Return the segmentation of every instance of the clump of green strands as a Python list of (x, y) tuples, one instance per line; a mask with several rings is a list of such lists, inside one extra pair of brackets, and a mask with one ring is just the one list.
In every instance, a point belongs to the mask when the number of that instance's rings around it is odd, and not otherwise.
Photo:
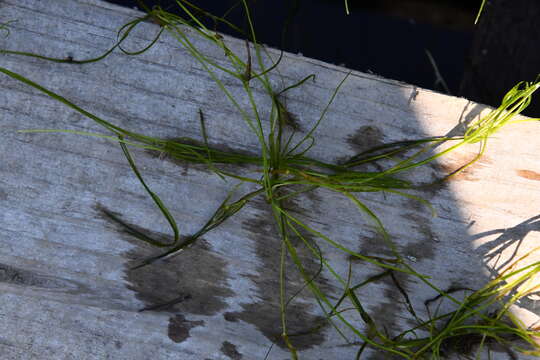
[[(485, 153), (489, 138), (508, 124), (539, 119), (515, 118), (530, 104), (532, 95), (540, 86), (539, 82), (520, 82), (508, 92), (497, 109), (469, 124), (461, 136), (444, 136), (394, 142), (372, 148), (337, 164), (317, 160), (308, 156), (310, 149), (316, 145), (315, 133), (349, 74), (344, 77), (330, 97), (320, 116), (307, 131), (301, 132), (282, 101), (283, 94), (298, 87), (316, 76), (312, 74), (278, 91), (272, 87), (269, 76), (278, 66), (284, 53), (270, 66), (263, 65), (267, 50), (258, 43), (251, 19), (248, 3), (243, 0), (236, 5), (244, 8), (248, 31), (244, 31), (221, 16), (212, 15), (188, 1), (177, 0), (181, 16), (157, 7), (149, 8), (142, 4), (147, 14), (126, 24), (119, 29), (117, 42), (101, 56), (92, 59), (54, 58), (13, 50), (0, 50), (0, 54), (17, 55), (70, 64), (81, 64), (101, 61), (117, 49), (127, 56), (140, 55), (155, 45), (163, 32), (167, 32), (198, 61), (238, 112), (260, 144), (260, 154), (218, 149), (209, 145), (203, 112), (199, 111), (202, 142), (188, 138), (164, 139), (148, 136), (119, 127), (78, 106), (69, 100), (21, 75), (0, 66), (0, 72), (36, 89), (96, 122), (107, 130), (109, 134), (53, 129), (22, 130), (25, 132), (59, 132), (104, 138), (119, 144), (133, 172), (169, 223), (173, 233), (171, 242), (160, 241), (123, 221), (120, 215), (104, 210), (108, 216), (140, 240), (164, 249), (160, 255), (142, 260), (135, 268), (149, 265), (161, 259), (176, 255), (189, 256), (188, 248), (203, 236), (237, 213), (254, 198), (263, 196), (272, 212), (277, 232), (282, 240), (280, 272), (280, 303), (282, 339), (294, 360), (299, 357), (294, 342), (294, 334), (287, 331), (286, 307), (299, 293), (287, 294), (285, 288), (285, 257), (291, 258), (304, 280), (304, 287), (309, 289), (325, 314), (326, 321), (348, 341), (338, 325), (346, 327), (358, 338), (353, 340), (359, 343), (356, 358), (360, 358), (367, 347), (404, 359), (441, 358), (452, 348), (467, 348), (474, 342), (481, 347), (493, 341), (523, 353), (540, 355), (534, 336), (540, 336), (537, 330), (527, 329), (509, 311), (509, 307), (521, 298), (537, 290), (536, 285), (524, 286), (540, 272), (540, 262), (517, 269), (517, 262), (481, 289), (473, 292), (460, 301), (431, 283), (427, 275), (418, 273), (402, 257), (380, 219), (359, 197), (366, 192), (387, 192), (414, 199), (431, 208), (430, 203), (408, 191), (433, 184), (413, 184), (400, 175), (413, 171), (464, 145), (480, 143), (479, 152), (474, 159), (436, 181), (442, 182), (471, 165)], [(147, 186), (128, 147), (147, 149), (182, 162), (204, 164), (219, 177), (239, 181), (206, 223), (194, 234), (181, 236), (178, 224), (161, 199)], [(392, 255), (385, 257), (373, 256), (352, 250), (306, 224), (288, 210), (285, 201), (321, 187), (340, 194), (351, 201), (377, 228)], [(417, 324), (412, 328), (392, 336), (379, 326), (364, 308), (359, 292), (364, 286), (388, 277), (399, 291), (408, 311)], [(455, 310), (444, 314), (432, 314), (425, 320), (418, 316), (407, 294), (396, 277), (399, 272), (414, 276), (455, 305)], [(317, 242), (321, 241), (355, 258), (378, 267), (381, 271), (357, 284), (351, 284), (352, 262), (347, 277), (340, 276), (326, 259)], [(122, 45), (136, 27), (147, 20), (160, 25), (157, 36), (145, 47), (137, 51), (128, 51)], [(232, 51), (226, 44), (222, 36), (210, 30), (204, 20), (229, 26), (245, 37), (247, 58)], [(231, 66), (223, 66), (203, 54), (190, 37), (193, 32), (223, 51)], [(342, 285), (342, 293), (337, 297), (324, 293), (315, 280), (324, 271), (332, 275)], [(238, 81), (249, 101), (250, 109), (244, 109), (220, 77), (219, 72), (229, 75)], [(298, 239), (310, 251), (320, 266), (314, 275), (304, 267), (292, 238)], [(253, 92), (253, 81), (262, 87), (271, 104), (269, 119), (263, 119)], [(237, 174), (231, 169), (231, 165), (256, 167), (259, 177), (251, 177)], [(252, 183), (256, 190), (236, 196), (241, 183)], [(378, 164), (377, 171), (362, 171), (366, 164)], [(350, 321), (352, 311), (363, 321), (361, 325)], [(0, 27), (9, 36), (8, 22)], [(312, 332), (319, 331), (323, 324), (312, 327)], [(438, 151), (441, 144), (449, 145)], [(499, 310), (492, 311), (494, 304)]]

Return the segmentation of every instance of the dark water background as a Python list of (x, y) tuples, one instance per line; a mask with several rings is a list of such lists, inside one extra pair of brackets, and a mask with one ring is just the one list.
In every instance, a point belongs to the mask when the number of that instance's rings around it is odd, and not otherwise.
[[(365, 72), (372, 72), (381, 76), (440, 91), (445, 91), (435, 80), (435, 72), (426, 54), (426, 49), (431, 53), (452, 94), (457, 95), (472, 41), (474, 27), (473, 23), (480, 1), (434, 0), (396, 0), (360, 1), (350, 0), (351, 14), (346, 16), (343, 0), (251, 0), (252, 9), (257, 35), (260, 42), (295, 53)], [(223, 15), (235, 2), (230, 0), (193, 0), (194, 4), (216, 15)], [(172, 12), (183, 12), (173, 0), (146, 0), (146, 4), (151, 7), (157, 5)], [(227, 19), (241, 27), (246, 24), (240, 7), (230, 13)], [(136, 0), (108, 0), (111, 2), (130, 7), (137, 6)], [(293, 15), (284, 43), (282, 39), (282, 30), (288, 18)], [(219, 27), (219, 31), (236, 36), (228, 27)]]

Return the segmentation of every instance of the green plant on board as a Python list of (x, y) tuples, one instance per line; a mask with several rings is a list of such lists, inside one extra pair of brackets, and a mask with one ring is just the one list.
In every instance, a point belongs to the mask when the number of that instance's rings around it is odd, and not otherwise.
[[(241, 0), (248, 28), (246, 32), (222, 17), (214, 16), (186, 0), (176, 0), (181, 16), (158, 7), (150, 8), (143, 5), (146, 14), (122, 26), (118, 32), (117, 42), (101, 56), (91, 59), (55, 58), (13, 50), (0, 50), (0, 54), (31, 57), (60, 63), (81, 64), (103, 60), (117, 50), (128, 56), (140, 55), (155, 45), (162, 34), (167, 31), (199, 63), (234, 107), (260, 145), (260, 154), (247, 155), (240, 152), (220, 150), (209, 145), (203, 112), (199, 111), (202, 142), (187, 138), (177, 139), (162, 139), (124, 129), (80, 107), (68, 99), (21, 75), (2, 67), (0, 72), (38, 90), (101, 125), (109, 133), (92, 133), (68, 130), (26, 130), (22, 132), (59, 132), (104, 138), (118, 144), (135, 175), (170, 225), (173, 236), (169, 243), (153, 238), (124, 222), (119, 215), (108, 213), (112, 220), (124, 226), (134, 237), (165, 250), (158, 256), (142, 260), (136, 267), (148, 266), (161, 259), (177, 255), (189, 256), (187, 249), (204, 235), (237, 213), (255, 197), (263, 196), (272, 212), (277, 232), (281, 239), (280, 258), (280, 307), (282, 340), (295, 360), (299, 356), (294, 341), (295, 334), (288, 331), (286, 308), (299, 293), (288, 294), (285, 285), (285, 258), (290, 257), (325, 315), (326, 323), (314, 326), (312, 332), (318, 331), (329, 323), (350, 343), (340, 328), (347, 328), (361, 344), (355, 358), (360, 358), (366, 348), (407, 359), (439, 358), (451, 351), (466, 352), (476, 345), (479, 353), (491, 341), (524, 353), (540, 355), (535, 337), (540, 336), (539, 330), (526, 328), (509, 310), (511, 305), (539, 288), (532, 281), (540, 270), (540, 262), (520, 268), (517, 261), (484, 287), (459, 300), (448, 291), (437, 288), (425, 274), (418, 273), (402, 256), (379, 218), (361, 198), (362, 193), (371, 192), (391, 193), (416, 200), (430, 208), (430, 203), (409, 192), (420, 186), (404, 179), (401, 175), (425, 165), (464, 145), (479, 144), (480, 150), (475, 158), (437, 180), (443, 181), (473, 164), (485, 152), (489, 138), (507, 124), (540, 119), (516, 118), (530, 103), (532, 94), (540, 87), (540, 82), (520, 82), (508, 92), (498, 108), (469, 125), (461, 136), (443, 136), (396, 142), (378, 146), (351, 157), (339, 165), (310, 158), (309, 152), (316, 144), (315, 133), (350, 73), (346, 74), (336, 87), (319, 117), (307, 131), (300, 131), (284, 105), (283, 95), (315, 78), (314, 73), (279, 90), (273, 87), (270, 77), (279, 66), (283, 53), (276, 59), (257, 41), (247, 0)], [(130, 152), (130, 147), (152, 150), (183, 162), (204, 164), (219, 177), (253, 185), (255, 189), (236, 198), (237, 184), (200, 230), (187, 237), (182, 237), (176, 220), (160, 197), (148, 187)], [(319, 188), (337, 193), (349, 200), (376, 226), (392, 256), (374, 256), (354, 251), (302, 221), (287, 209), (284, 202)], [(407, 310), (415, 321), (415, 326), (397, 335), (390, 335), (376, 322), (363, 305), (361, 292), (362, 288), (383, 278), (390, 279), (402, 295)], [(454, 310), (443, 314), (429, 312), (428, 318), (421, 318), (395, 275), (400, 273), (415, 277), (437, 293), (437, 299), (446, 299), (454, 304)], [(325, 256), (318, 242), (334, 248), (365, 264), (374, 266), (381, 271), (357, 284), (351, 284), (352, 263), (347, 277), (340, 275)], [(123, 43), (138, 25), (149, 20), (159, 25), (159, 30), (150, 44), (137, 51), (127, 51)], [(223, 37), (206, 26), (204, 20), (229, 26), (246, 38), (247, 59), (230, 48)], [(320, 265), (315, 275), (305, 267), (292, 238), (299, 239)], [(321, 289), (316, 280), (323, 273), (332, 275), (341, 288), (341, 295), (335, 298)], [(229, 62), (224, 65), (207, 56), (198, 46), (194, 36), (204, 40), (222, 51)], [(254, 82), (263, 90), (271, 105), (269, 118), (262, 118), (263, 110), (255, 100)], [(259, 177), (239, 176), (223, 165), (251, 165), (259, 168)], [(223, 80), (223, 75), (233, 79), (241, 88), (249, 106), (245, 108)], [(360, 165), (381, 163), (379, 171), (361, 171)], [(442, 150), (437, 150), (442, 143), (448, 145)]]
[(484, 10), (487, 0), (482, 0), (482, 2), (479, 9), (476, 17), (474, 23), (477, 24)]

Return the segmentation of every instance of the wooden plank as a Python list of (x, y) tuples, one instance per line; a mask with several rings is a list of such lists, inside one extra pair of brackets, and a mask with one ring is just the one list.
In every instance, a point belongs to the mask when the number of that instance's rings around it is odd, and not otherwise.
[[(103, 216), (102, 207), (120, 213), (125, 220), (161, 235), (168, 233), (168, 227), (131, 172), (118, 146), (104, 140), (71, 135), (21, 134), (16, 130), (42, 128), (102, 131), (91, 121), (24, 85), (2, 75), (0, 165), (0, 321), (4, 325), (0, 345), (5, 359), (143, 359), (152, 358), (211, 359), (262, 359), (281, 330), (278, 301), (279, 238), (274, 237), (270, 212), (263, 199), (257, 199), (239, 214), (205, 236), (204, 241), (181, 256), (147, 268), (129, 272), (129, 265), (155, 251), (128, 235)], [(378, 214), (403, 253), (420, 273), (430, 274), (439, 288), (461, 287), (479, 288), (509, 260), (534, 248), (540, 238), (540, 222), (538, 217), (540, 165), (537, 123), (525, 123), (509, 127), (491, 141), (484, 160), (442, 188), (418, 194), (431, 201), (439, 215), (431, 218), (428, 210), (394, 195), (368, 194), (361, 197)], [(113, 123), (153, 136), (200, 138), (198, 108), (205, 112), (210, 142), (257, 154), (257, 141), (199, 64), (166, 36), (152, 50), (138, 57), (128, 57), (116, 52), (100, 63), (74, 66), (0, 54), (0, 65), (30, 78)], [(317, 145), (309, 154), (319, 160), (336, 161), (377, 143), (445, 133), (487, 110), (482, 105), (354, 71), (345, 83), (317, 134)], [(9, 38), (0, 38), (0, 48), (33, 51), (50, 56), (84, 58), (101, 54), (115, 42), (117, 28), (139, 13), (95, 0), (62, 1), (6, 0), (0, 2), (0, 22), (15, 20)], [(221, 203), (234, 183), (223, 181), (200, 166), (173, 163), (142, 151), (133, 151), (148, 183), (166, 202), (185, 235), (195, 232)], [(295, 204), (295, 214), (346, 246), (382, 255), (386, 252), (372, 225), (344, 198), (318, 189)], [(286, 104), (305, 130), (317, 119), (335, 88), (349, 70), (288, 53), (272, 80), (279, 89), (314, 72), (316, 80), (288, 93)], [(410, 317), (394, 286), (383, 281), (361, 294), (368, 310), (392, 332), (410, 327)], [(358, 347), (348, 345), (328, 326), (323, 332), (295, 338), (303, 359), (352, 359)], [(306, 330), (323, 315), (305, 290), (293, 305), (288, 323), (293, 332)], [(401, 280), (420, 316), (426, 316), (423, 303), (437, 294), (413, 277), (402, 276)], [(450, 168), (473, 156), (477, 148), (466, 148), (410, 177), (418, 181), (432, 178), (441, 167)], [(321, 243), (322, 251), (340, 274), (347, 274), (348, 260), (343, 253)], [(144, 23), (127, 47), (135, 49), (151, 40), (158, 26)], [(535, 297), (521, 304), (529, 322), (536, 321)], [(193, 40), (217, 61), (224, 62), (223, 54), (199, 40)], [(337, 295), (340, 285), (324, 273), (324, 289)], [(355, 280), (375, 271), (372, 267), (355, 263)], [(289, 357), (283, 346), (272, 346), (271, 360)], [(244, 42), (226, 37), (227, 44), (241, 53), (245, 47)], [(288, 285), (291, 290), (303, 285), (299, 276), (291, 272)], [(173, 306), (142, 312), (138, 310), (176, 300)], [(262, 108), (269, 103), (259, 89), (255, 98)], [(239, 87), (233, 92), (247, 106)], [(252, 175), (252, 168), (234, 169)]]

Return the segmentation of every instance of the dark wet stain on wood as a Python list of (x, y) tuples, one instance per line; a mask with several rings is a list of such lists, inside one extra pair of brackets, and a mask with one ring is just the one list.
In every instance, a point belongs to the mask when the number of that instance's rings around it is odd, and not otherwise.
[[(314, 212), (316, 214), (320, 212), (321, 205), (323, 202), (319, 194), (319, 189), (313, 189), (281, 200), (282, 208), (295, 217), (300, 216), (306, 220), (316, 220), (313, 216)], [(250, 203), (255, 209), (263, 213), (269, 213), (270, 205), (260, 197), (257, 200)], [(305, 187), (299, 186), (291, 185), (286, 188), (280, 189), (280, 197), (298, 191), (305, 190)], [(273, 219), (272, 215), (269, 214), (269, 219)]]
[(239, 360), (243, 358), (242, 354), (238, 352), (236, 345), (227, 341), (224, 341), (220, 349), (221, 352), (228, 357), (233, 360)]
[(407, 227), (414, 230), (413, 238), (419, 240), (406, 244), (402, 249), (402, 254), (412, 256), (419, 259), (426, 258), (432, 259), (435, 255), (435, 251), (434, 247), (436, 243), (436, 236), (431, 229), (431, 222), (429, 218), (412, 212), (409, 212), (401, 216), (409, 223), (413, 226)]
[[(200, 315), (213, 315), (226, 308), (225, 298), (235, 295), (227, 283), (228, 275), (226, 269), (227, 262), (221, 257), (211, 251), (209, 246), (202, 238), (179, 255), (133, 270), (129, 270), (143, 259), (161, 254), (165, 249), (156, 248), (129, 234), (123, 226), (115, 222), (111, 221), (125, 240), (135, 246), (124, 255), (127, 260), (125, 278), (129, 284), (128, 288), (134, 291), (137, 298), (145, 303), (144, 311), (155, 311), (175, 313), (179, 312)], [(134, 224), (127, 224), (132, 228), (162, 242), (168, 243), (172, 241), (169, 236), (142, 228)], [(104, 218), (110, 220), (104, 211), (111, 212), (101, 207), (101, 213)]]
[[(397, 320), (398, 316), (406, 315), (413, 319), (413, 315), (408, 310), (409, 308), (405, 300), (404, 294), (409, 294), (410, 292), (407, 287), (410, 276), (397, 272), (393, 272), (393, 276), (389, 275), (383, 277), (378, 281), (384, 288), (378, 290), (383, 292), (381, 298), (385, 300), (378, 305), (372, 308), (370, 313), (376, 324), (380, 324), (379, 330), (384, 329), (391, 332), (395, 335), (400, 331)], [(428, 258), (432, 259), (435, 255), (434, 247), (436, 242), (434, 240), (435, 236), (431, 230), (429, 219), (414, 213), (408, 213), (403, 216), (408, 222), (412, 224), (411, 228), (415, 230), (412, 237), (419, 241), (413, 241), (401, 247), (399, 251), (402, 256), (411, 256), (417, 259)], [(360, 254), (382, 256), (389, 258), (394, 257), (391, 251), (381, 235), (374, 233), (372, 237), (366, 238), (361, 238)], [(376, 353), (368, 359), (378, 359), (379, 354)]]
[[(356, 161), (368, 158), (381, 152), (382, 151), (375, 151), (374, 149), (384, 144), (384, 134), (378, 127), (366, 125), (359, 128), (355, 133), (348, 136), (346, 141), (354, 153), (353, 157), (347, 156), (344, 157), (340, 156), (335, 158), (336, 164), (346, 164), (354, 158)], [(366, 162), (355, 166), (356, 170), (362, 169), (366, 171), (382, 171), (385, 165), (391, 165), (386, 159), (379, 159), (378, 160)]]
[[(225, 270), (226, 264), (224, 260), (209, 251), (209, 247), (202, 239), (179, 256), (175, 257), (134, 270), (129, 270), (142, 259), (157, 255), (164, 251), (133, 237), (127, 228), (115, 221), (111, 221), (111, 212), (117, 218), (121, 218), (120, 214), (112, 212), (100, 205), (95, 208), (104, 219), (109, 220), (126, 241), (135, 246), (125, 254), (127, 260), (125, 278), (129, 284), (127, 287), (135, 292), (135, 296), (147, 305), (139, 311), (155, 311), (173, 313), (169, 320), (167, 331), (168, 337), (173, 341), (177, 343), (183, 342), (190, 337), (190, 330), (195, 327), (204, 325), (204, 321), (191, 321), (186, 319), (184, 315), (178, 312), (205, 315), (211, 315), (227, 307), (224, 298), (234, 295), (226, 284), (227, 274)], [(136, 225), (125, 222), (126, 225), (161, 242), (170, 243), (171, 239), (167, 235), (142, 228)]]
[(359, 128), (354, 134), (349, 136), (347, 139), (348, 144), (357, 152), (362, 152), (373, 148), (382, 144), (384, 137), (383, 133), (378, 127), (366, 125)]
[[(289, 197), (282, 200), (282, 208), (294, 215), (302, 215), (306, 218), (310, 218), (311, 214), (317, 213), (320, 208), (321, 200), (320, 196), (317, 193), (317, 189), (312, 189), (314, 190), (307, 191), (294, 196)], [(281, 196), (299, 191), (304, 190), (304, 187), (291, 185), (286, 189), (281, 189)], [(258, 208), (264, 211), (268, 210), (268, 204), (259, 202), (255, 205), (260, 205)]]
[(204, 325), (204, 321), (193, 321), (187, 320), (182, 314), (177, 314), (169, 319), (168, 330), (168, 335), (171, 340), (177, 343), (180, 343), (186, 340), (190, 337), (190, 330), (195, 327)]
[[(210, 252), (200, 239), (199, 242), (187, 249), (181, 254), (175, 257), (131, 271), (126, 272), (126, 279), (130, 283), (128, 287), (136, 292), (138, 298), (143, 301), (149, 306), (158, 306), (165, 303), (170, 304), (164, 308), (158, 307), (154, 310), (173, 312), (179, 311), (201, 315), (213, 315), (226, 307), (225, 298), (235, 295), (227, 284), (226, 262), (220, 257)], [(132, 243), (138, 246), (125, 255), (129, 260), (127, 266), (132, 267), (141, 259), (157, 255), (161, 252), (135, 238)]]
[[(158, 308), (158, 311), (179, 311), (202, 315), (213, 315), (226, 307), (225, 298), (235, 295), (227, 284), (226, 262), (220, 257), (210, 252), (200, 241), (180, 255), (157, 264), (153, 264), (136, 270), (127, 272), (126, 277), (130, 284), (129, 288), (135, 291), (138, 298), (144, 301), (149, 306), (154, 306), (166, 303), (172, 304), (166, 308)], [(159, 254), (159, 252), (147, 245), (139, 242), (139, 246), (128, 253), (127, 258), (131, 259), (127, 266), (135, 265), (136, 260)], [(182, 299), (175, 303), (170, 302), (175, 299)]]
[[(360, 246), (358, 252), (363, 255), (378, 256), (384, 256), (389, 258), (393, 257), (393, 254), (387, 243), (383, 237), (379, 232), (374, 231), (370, 237), (361, 236), (359, 239)], [(351, 255), (350, 258), (352, 260), (358, 260), (358, 258)]]
[(18, 285), (22, 286), (26, 286), (44, 289), (57, 290), (73, 293), (85, 292), (85, 288), (83, 285), (71, 280), (64, 279), (40, 274), (8, 265), (4, 264), (0, 264), (0, 282)]
[(381, 278), (380, 283), (384, 286), (383, 295), (384, 301), (375, 306), (370, 309), (370, 314), (379, 330), (389, 332), (389, 337), (391, 338), (399, 333), (403, 329), (399, 329), (397, 320), (398, 316), (405, 316), (409, 315), (413, 319), (413, 315), (408, 312), (405, 303), (403, 295), (397, 286), (395, 280), (406, 294), (410, 293), (407, 286), (409, 276), (405, 274), (397, 272), (393, 272), (394, 279), (389, 275)]
[[(282, 348), (286, 348), (281, 336), (281, 321), (279, 299), (280, 288), (279, 277), (281, 240), (276, 234), (276, 229), (270, 213), (266, 211), (243, 222), (243, 228), (251, 234), (250, 238), (255, 242), (256, 252), (261, 262), (257, 269), (259, 274), (255, 276), (249, 276), (257, 286), (258, 294), (258, 302), (241, 304), (243, 311), (229, 312), (224, 315), (226, 320), (234, 322), (240, 320), (254, 325), (270, 340)], [(313, 311), (319, 309), (312, 304), (312, 296), (302, 276), (291, 259), (287, 256), (285, 276), (286, 286), (288, 297), (301, 290), (297, 297), (289, 303), (286, 311), (287, 327), (291, 342), (299, 350), (306, 349), (322, 343), (325, 339), (324, 331), (327, 324), (324, 316), (312, 315)], [(326, 293), (332, 292), (326, 280), (320, 273), (320, 264), (314, 255), (301, 240), (293, 235), (291, 241), (295, 246), (309, 279), (313, 280)], [(308, 241), (313, 242), (312, 238), (306, 234), (302, 234)]]
[[(523, 170), (516, 170), (516, 171), (519, 176), (529, 180), (533, 180), (540, 181), (540, 173), (530, 170), (525, 170), (521, 169)], [(0, 195), (1, 197), (1, 192)]]
[[(377, 305), (370, 308), (369, 314), (380, 327), (379, 330), (385, 329), (395, 334), (399, 333), (398, 323), (397, 319), (405, 314), (413, 319), (413, 315), (408, 311), (409, 307), (405, 300), (404, 294), (409, 294), (408, 285), (410, 278), (408, 275), (398, 272), (393, 272), (392, 275), (388, 274), (384, 275), (373, 282), (368, 286), (377, 286), (377, 292), (381, 292), (380, 297), (382, 301)], [(412, 238), (417, 240), (412, 240), (407, 244), (400, 247), (399, 252), (402, 256), (413, 256), (418, 259), (427, 258), (433, 258), (435, 254), (434, 249), (435, 244), (434, 236), (429, 225), (430, 223), (429, 219), (414, 213), (409, 213), (403, 216), (411, 224), (415, 232)], [(364, 255), (375, 256), (386, 258), (394, 258), (393, 253), (382, 235), (373, 230), (372, 236), (364, 237), (363, 235), (359, 240), (360, 245), (358, 252)], [(355, 257), (350, 256), (350, 260), (353, 261), (353, 273), (358, 263), (365, 268), (366, 264)], [(379, 354), (376, 353), (368, 359), (378, 359)], [(369, 293), (369, 287), (363, 289), (363, 293)], [(373, 277), (380, 272), (374, 272)]]

